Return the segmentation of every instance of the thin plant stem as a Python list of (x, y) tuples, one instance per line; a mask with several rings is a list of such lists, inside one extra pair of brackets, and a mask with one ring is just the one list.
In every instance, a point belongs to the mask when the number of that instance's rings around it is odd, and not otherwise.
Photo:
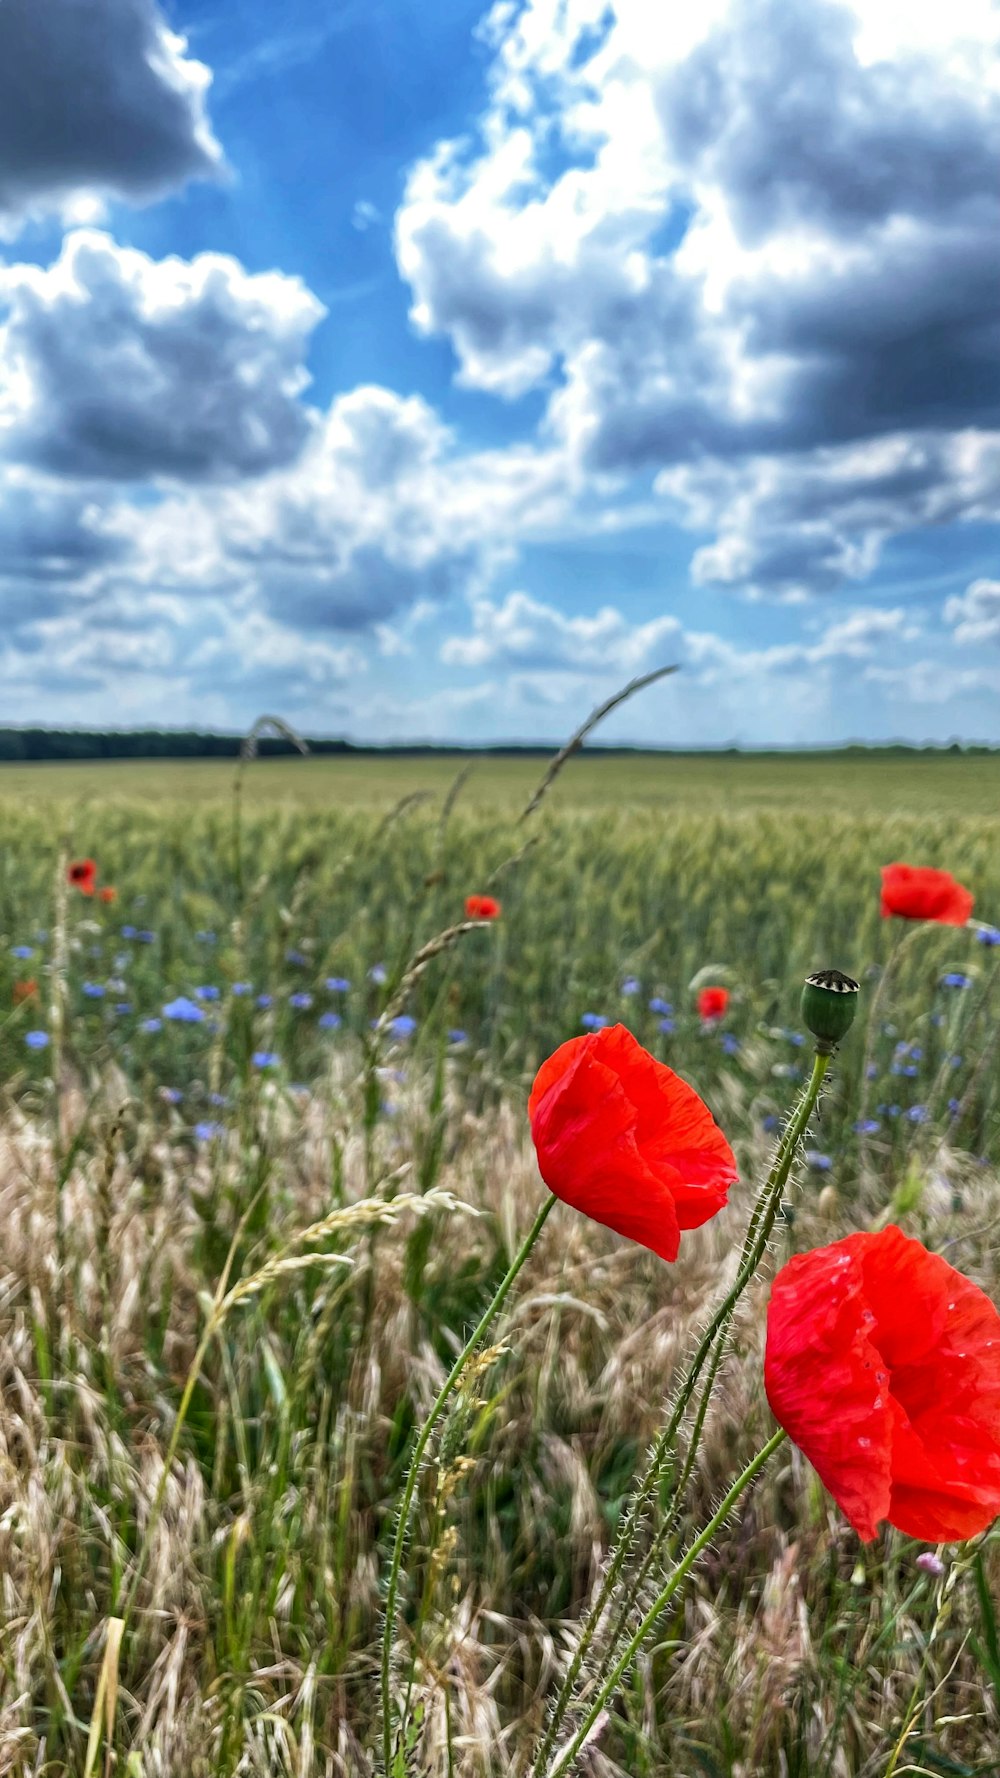
[[(664, 1465), (716, 1338), (728, 1328), (738, 1302), (763, 1257), (797, 1145), (806, 1130), (830, 1062), (829, 1055), (816, 1054), (811, 1075), (781, 1137), (769, 1174), (756, 1200), (746, 1232), (735, 1282), (712, 1316), (695, 1351), (665, 1427), (660, 1432), (617, 1539), (596, 1600), (590, 1610), (542, 1740), (533, 1769), (539, 1771), (550, 1752), (582, 1666), (632, 1548), (639, 1519), (661, 1480)], [(700, 1414), (687, 1456), (692, 1464), (704, 1416)], [(710, 1380), (711, 1386), (726, 1346), (722, 1340)]]
[[(415, 1490), (431, 1435), (466, 1365), (501, 1308), (513, 1284), (525, 1263), (556, 1201), (551, 1194), (543, 1204), (517, 1253), (484, 1313), (442, 1385), (414, 1445), (408, 1469), (397, 1521), (387, 1585), (381, 1664), (383, 1759), (387, 1778), (392, 1771), (393, 1749), (393, 1716), (391, 1682), (392, 1652), (401, 1566), (408, 1534)], [(405, 1729), (405, 1721), (400, 1721), (400, 1733)]]
[(649, 1633), (685, 1578), (724, 1522), (741, 1495), (764, 1467), (788, 1435), (780, 1427), (736, 1478), (716, 1511), (675, 1568), (642, 1619), (621, 1655), (607, 1674), (568, 1746), (559, 1755), (547, 1778), (557, 1778), (569, 1771), (590, 1731), (615, 1692)]

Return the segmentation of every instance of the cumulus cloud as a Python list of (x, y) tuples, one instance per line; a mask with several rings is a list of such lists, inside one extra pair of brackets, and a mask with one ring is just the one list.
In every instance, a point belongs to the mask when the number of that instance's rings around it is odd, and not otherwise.
[(860, 607), (825, 625), (813, 638), (749, 649), (720, 634), (688, 629), (670, 613), (636, 624), (615, 607), (606, 606), (592, 616), (571, 616), (518, 590), (501, 601), (477, 600), (472, 608), (473, 634), (446, 638), (441, 651), (445, 663), (472, 668), (502, 666), (512, 671), (511, 683), (567, 682), (573, 674), (620, 677), (672, 661), (683, 666), (684, 680), (708, 687), (737, 679), (745, 681), (874, 661), (887, 649), (919, 638), (922, 628), (904, 608)]
[(364, 632), (418, 606), (483, 592), (496, 567), (510, 555), (511, 542), (565, 513), (570, 500), (565, 467), (560, 457), (527, 447), (462, 454), (431, 407), (419, 397), (404, 398), (380, 386), (365, 386), (337, 398), (294, 466), (263, 477), (251, 488), (235, 487), (172, 499), (147, 516), (145, 530), (146, 575), (150, 584), (214, 591), (252, 590), (273, 617), (306, 629)]
[(211, 131), (206, 108), (210, 70), (187, 55), (185, 39), (170, 31), (156, 0), (2, 0), (0, 7), (0, 232), (12, 233), (26, 217), (44, 211), (69, 212), (83, 200), (115, 198), (146, 204), (194, 178), (218, 174), (223, 154)]
[(1000, 643), (1000, 581), (980, 579), (971, 584), (965, 594), (950, 598), (945, 605), (945, 618), (954, 628), (954, 639), (958, 644)]
[(473, 605), (473, 635), (449, 637), (442, 646), (442, 659), (449, 664), (476, 667), (496, 663), (519, 668), (561, 667), (624, 673), (640, 670), (655, 656), (666, 661), (683, 640), (682, 625), (670, 615), (638, 625), (630, 624), (622, 612), (608, 605), (592, 616), (570, 616), (517, 590), (499, 603), (481, 599)]
[[(548, 426), (584, 466), (625, 476), (653, 472), (679, 515), (719, 531), (695, 562), (698, 578), (786, 594), (828, 589), (870, 573), (887, 538), (914, 524), (956, 522), (997, 506), (1000, 430), (1000, 185), (1000, 14), (978, 0), (963, 0), (929, 27), (920, 9), (893, 8), (889, 0), (716, 0), (700, 9), (651, 11), (643, 0), (528, 0), (524, 7), (495, 6), (485, 33), (495, 53), (479, 136), (442, 144), (412, 171), (396, 224), (397, 262), (411, 285), (416, 326), (451, 338), (461, 381), (511, 396), (548, 385)], [(728, 498), (735, 481), (741, 521)]]
[(303, 361), (310, 334), (325, 310), (299, 279), (276, 272), (252, 275), (228, 255), (202, 254), (188, 262), (173, 257), (158, 262), (138, 250), (119, 247), (104, 233), (82, 229), (69, 234), (55, 263), (47, 269), (24, 263), (0, 268), (0, 452), (65, 475), (141, 480), (160, 475), (195, 481), (258, 474), (298, 455), (313, 422), (300, 397), (309, 380)]

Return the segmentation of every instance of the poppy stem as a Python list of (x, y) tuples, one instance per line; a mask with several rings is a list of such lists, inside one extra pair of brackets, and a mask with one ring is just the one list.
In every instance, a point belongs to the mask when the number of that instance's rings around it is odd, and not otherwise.
[(714, 1514), (680, 1560), (603, 1682), (569, 1744), (557, 1758), (547, 1777), (556, 1778), (570, 1770), (587, 1736), (626, 1674), (647, 1636), (685, 1578), (725, 1521), (742, 1494), (763, 1468), (788, 1435), (780, 1427), (750, 1461), (733, 1483)]
[[(667, 1460), (707, 1359), (712, 1355), (712, 1365), (692, 1431), (682, 1474), (675, 1489), (675, 1506), (644, 1559), (635, 1585), (628, 1588), (631, 1601), (676, 1522), (677, 1505), (691, 1475), (714, 1381), (726, 1350), (726, 1333), (739, 1300), (754, 1275), (766, 1249), (797, 1146), (805, 1133), (829, 1065), (830, 1055), (817, 1052), (810, 1077), (780, 1139), (769, 1174), (758, 1196), (746, 1231), (736, 1279), (708, 1322), (677, 1395), (669, 1420), (659, 1434), (622, 1525), (595, 1603), (590, 1609), (539, 1748), (532, 1771), (541, 1772), (570, 1701), (573, 1690), (608, 1603), (633, 1548), (640, 1517), (660, 1483)], [(617, 1617), (608, 1646), (614, 1651), (630, 1606), (627, 1601)]]
[[(525, 1238), (479, 1322), (453, 1365), (434, 1402), (413, 1447), (398, 1515), (387, 1585), (381, 1664), (383, 1763), (386, 1778), (393, 1772), (393, 1715), (391, 1681), (391, 1668), (400, 1572), (408, 1534), (415, 1490), (431, 1435), (464, 1369), (504, 1303), (514, 1282), (524, 1265), (556, 1201), (551, 1193), (543, 1204)], [(400, 1734), (405, 1728), (405, 1717), (400, 1723)]]

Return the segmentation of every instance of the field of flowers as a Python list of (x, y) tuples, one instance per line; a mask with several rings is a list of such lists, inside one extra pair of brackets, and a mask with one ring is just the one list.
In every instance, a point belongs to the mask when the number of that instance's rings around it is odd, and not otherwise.
[[(0, 869), (0, 1176), (4, 1237), (0, 1261), (0, 1773), (215, 1778), (262, 1774), (469, 1778), (576, 1770), (607, 1778), (1000, 1773), (1000, 1534), (936, 1547), (885, 1528), (863, 1544), (800, 1451), (789, 1443), (719, 1525), (567, 1766), (545, 1728), (637, 1475), (713, 1308), (733, 1283), (752, 1205), (810, 1077), (813, 1044), (799, 1016), (803, 977), (831, 965), (858, 979), (860, 1008), (775, 1198), (768, 1256), (742, 1296), (692, 1452), (683, 1501), (655, 1489), (638, 1515), (647, 1542), (664, 1514), (678, 1551), (700, 1533), (732, 1478), (774, 1432), (760, 1364), (770, 1275), (793, 1254), (895, 1223), (996, 1298), (1000, 1168), (1000, 812), (995, 761), (938, 762), (940, 791), (914, 799), (903, 761), (851, 801), (833, 763), (785, 762), (775, 788), (633, 796), (625, 763), (610, 795), (575, 761), (533, 813), (450, 774), (418, 797), (419, 761), (407, 761), (401, 797), (323, 804), (316, 762), (256, 763), (190, 795), (145, 796), (120, 776), (7, 801)], [(381, 1717), (385, 1593), (414, 1436), (545, 1199), (526, 1109), (534, 1071), (563, 1042), (619, 1024), (698, 1090), (734, 1151), (742, 1182), (672, 1263), (557, 1203), (497, 1319), (453, 1390), (418, 1474), (386, 1643), (398, 1736), (384, 1760)], [(899, 860), (952, 872), (975, 900), (963, 924), (880, 913), (881, 868)], [(611, 1610), (642, 1613), (656, 1591), (656, 1562), (611, 1597)], [(594, 1688), (610, 1646), (603, 1621), (579, 1669)], [(297, 769), (312, 775), (306, 799), (285, 795)], [(541, 771), (516, 762), (517, 792)]]

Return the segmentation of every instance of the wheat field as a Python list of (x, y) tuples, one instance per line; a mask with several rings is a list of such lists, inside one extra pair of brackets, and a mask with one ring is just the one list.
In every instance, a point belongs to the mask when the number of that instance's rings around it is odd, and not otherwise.
[[(10, 767), (0, 779), (6, 841), (0, 860), (3, 1246), (0, 1252), (0, 1530), (4, 1603), (0, 1675), (0, 1772), (186, 1778), (379, 1773), (379, 1649), (387, 1557), (412, 1435), (542, 1200), (524, 1106), (534, 1069), (553, 1047), (598, 1020), (619, 1021), (699, 1089), (735, 1148), (743, 1180), (724, 1215), (686, 1239), (673, 1266), (557, 1205), (482, 1356), (464, 1380), (421, 1483), (396, 1636), (411, 1725), (397, 1772), (439, 1778), (527, 1778), (548, 1705), (640, 1463), (693, 1341), (732, 1275), (751, 1203), (804, 1074), (798, 992), (809, 970), (835, 964), (862, 981), (862, 1015), (839, 1055), (788, 1189), (767, 1265), (742, 1303), (684, 1508), (683, 1537), (704, 1523), (729, 1476), (769, 1436), (760, 1360), (768, 1273), (790, 1253), (893, 1219), (998, 1297), (998, 950), (987, 930), (921, 926), (900, 939), (879, 916), (879, 866), (896, 859), (948, 868), (969, 886), (986, 929), (1000, 922), (1000, 763), (996, 758), (576, 759), (530, 819), (518, 819), (543, 762), (419, 760), (257, 760), (238, 776), (225, 766)], [(919, 1546), (893, 1532), (863, 1547), (801, 1456), (788, 1445), (713, 1540), (579, 1760), (594, 1778), (809, 1778), (1000, 1772), (1000, 1539), (992, 1532), (921, 1567)], [(698, 984), (730, 989), (726, 1020), (707, 1029), (694, 1010)], [(89, 856), (114, 900), (70, 890), (66, 864)], [(465, 895), (487, 891), (503, 904), (488, 928), (463, 921)]]

